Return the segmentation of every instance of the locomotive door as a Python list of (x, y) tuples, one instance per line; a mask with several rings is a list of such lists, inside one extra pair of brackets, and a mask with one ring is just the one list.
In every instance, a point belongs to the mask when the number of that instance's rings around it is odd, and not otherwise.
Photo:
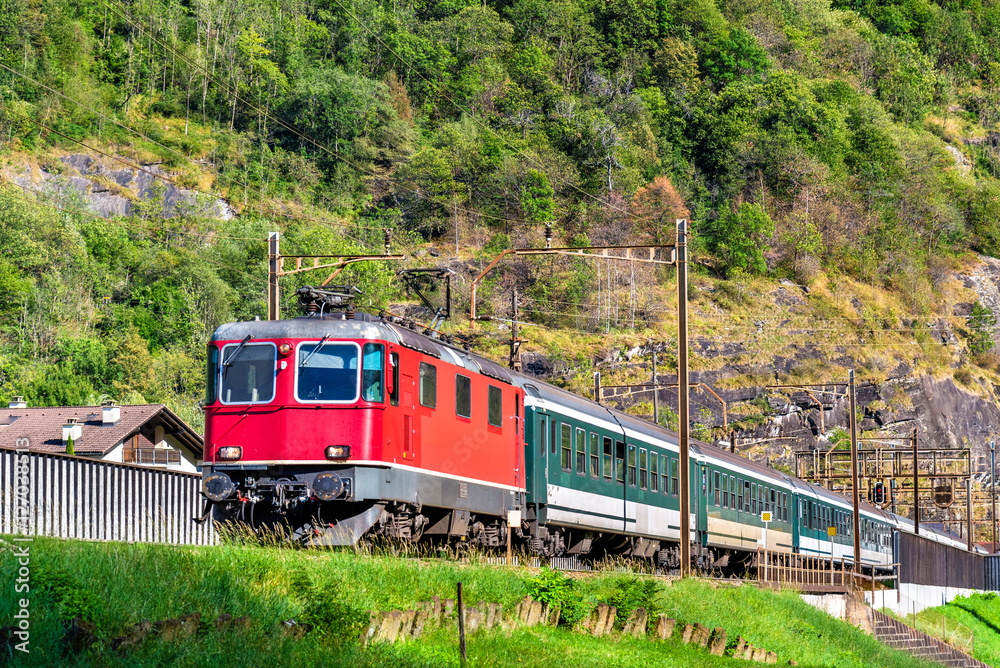
[(406, 462), (416, 463), (420, 435), (419, 431), (420, 420), (415, 419), (415, 410), (414, 389), (416, 385), (414, 376), (402, 373), (401, 390), (402, 399), (400, 407), (403, 414), (403, 457)]

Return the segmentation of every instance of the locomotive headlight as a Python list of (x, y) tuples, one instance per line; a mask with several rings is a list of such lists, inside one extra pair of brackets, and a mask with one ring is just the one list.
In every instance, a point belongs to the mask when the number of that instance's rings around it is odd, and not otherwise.
[(333, 445), (325, 447), (325, 457), (331, 460), (342, 459), (346, 459), (350, 457), (350, 446), (346, 445)]
[(203, 482), (203, 490), (205, 494), (211, 501), (218, 502), (222, 501), (230, 496), (234, 490), (234, 485), (230, 478), (224, 473), (220, 472), (215, 472), (206, 477)]
[(333, 473), (328, 473), (317, 476), (313, 484), (313, 492), (316, 497), (324, 501), (330, 501), (341, 495), (344, 490), (344, 484), (341, 478), (337, 475)]
[(218, 449), (216, 455), (218, 459), (232, 461), (239, 460), (242, 456), (242, 448), (239, 446), (226, 446)]
[(286, 356), (291, 353), (292, 348), (290, 344), (287, 343), (283, 343), (278, 346), (278, 351), (282, 356)]

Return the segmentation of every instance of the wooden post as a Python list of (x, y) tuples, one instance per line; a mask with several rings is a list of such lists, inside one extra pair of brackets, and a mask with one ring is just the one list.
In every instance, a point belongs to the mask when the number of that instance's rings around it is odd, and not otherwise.
[(914, 521), (914, 534), (919, 536), (919, 521), (920, 517), (919, 508), (919, 482), (918, 459), (918, 433), (917, 428), (914, 428), (912, 439), (913, 461), (913, 499)]
[(860, 539), (859, 492), (857, 449), (858, 445), (857, 436), (855, 372), (852, 368), (849, 373), (849, 407), (850, 413), (849, 417), (851, 450), (852, 484), (853, 530), (854, 570), (859, 571), (861, 558)]
[(459, 640), (459, 645), (461, 661), (463, 665), (467, 659), (465, 636), (464, 609), (462, 591), (462, 582), (457, 582), (457, 606), (458, 618)]
[(686, 246), (687, 220), (677, 218), (676, 261), (678, 300), (678, 410), (679, 422), (678, 439), (679, 443), (680, 521), (680, 567), (681, 577), (691, 576), (690, 512), (690, 503), (689, 404), (688, 331), (687, 293), (688, 289), (687, 270), (687, 250)]

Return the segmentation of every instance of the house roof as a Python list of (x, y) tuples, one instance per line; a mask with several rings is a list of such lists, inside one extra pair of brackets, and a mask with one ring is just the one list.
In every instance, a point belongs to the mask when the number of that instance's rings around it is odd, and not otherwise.
[(23, 447), (23, 438), (28, 440), (27, 448), (32, 452), (65, 453), (65, 444), (62, 439), (63, 427), (69, 418), (75, 418), (81, 427), (81, 436), (73, 442), (76, 454), (104, 455), (121, 442), (138, 434), (152, 442), (156, 426), (162, 426), (166, 434), (172, 436), (200, 459), (203, 455), (203, 438), (163, 404), (120, 405), (120, 418), (114, 425), (104, 425), (102, 406), (31, 408), (0, 408), (0, 446)]

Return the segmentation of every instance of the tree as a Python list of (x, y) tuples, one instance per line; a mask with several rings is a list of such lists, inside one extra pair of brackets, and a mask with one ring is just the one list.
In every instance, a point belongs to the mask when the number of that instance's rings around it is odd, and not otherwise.
[(67, 455), (75, 455), (74, 446), (74, 440), (72, 436), (67, 439), (66, 446), (66, 451), (65, 449)]
[(521, 204), (526, 220), (530, 224), (549, 224), (554, 218), (554, 204), (553, 199), (554, 191), (544, 173), (531, 169), (526, 176), (522, 196)]
[(981, 302), (977, 301), (974, 305), (968, 321), (968, 326), (970, 331), (969, 348), (973, 354), (981, 354), (987, 352), (993, 348), (995, 344), (994, 334), (997, 320), (992, 310), (984, 306)]
[(663, 232), (674, 228), (677, 218), (688, 218), (690, 214), (680, 194), (666, 176), (661, 175), (656, 177), (653, 181), (637, 191), (632, 201), (632, 210), (639, 217), (642, 230), (651, 235), (656, 243), (661, 243), (663, 236)]
[(764, 274), (767, 269), (763, 254), (767, 241), (774, 233), (774, 223), (761, 205), (744, 203), (737, 208), (725, 206), (718, 218), (709, 224), (709, 250), (718, 256), (727, 275), (731, 274), (736, 268), (751, 274)]

